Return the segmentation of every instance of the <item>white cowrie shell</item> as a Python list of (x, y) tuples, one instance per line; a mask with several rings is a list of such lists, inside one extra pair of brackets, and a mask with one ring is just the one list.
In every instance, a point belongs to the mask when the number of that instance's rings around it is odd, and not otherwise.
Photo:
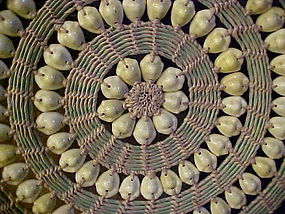
[(67, 172), (72, 173), (76, 172), (83, 164), (86, 158), (86, 154), (82, 154), (81, 150), (79, 149), (70, 149), (62, 153), (59, 161), (59, 165), (61, 166), (63, 171)]
[(265, 43), (269, 45), (268, 50), (272, 52), (281, 54), (285, 54), (285, 29), (281, 29), (279, 30), (274, 32), (267, 36), (265, 40), (264, 39)]
[[(7, 110), (4, 106), (0, 105), (0, 122), (5, 120), (7, 117)], [(0, 137), (1, 139), (1, 135), (0, 133)], [(0, 132), (1, 134), (1, 130)]]
[(100, 4), (99, 9), (100, 13), (107, 24), (113, 27), (117, 24), (122, 24), (124, 14), (123, 12), (123, 8), (121, 2), (118, 0), (102, 0)]
[(225, 191), (225, 197), (228, 204), (231, 208), (236, 209), (242, 209), (240, 208), (247, 204), (245, 203), (247, 202), (246, 197), (243, 191), (238, 188), (234, 186), (231, 186), (228, 191)]
[(205, 172), (207, 173), (211, 172), (216, 169), (217, 165), (217, 157), (207, 150), (205, 149), (199, 149), (198, 151), (194, 153), (194, 160), (195, 164), (199, 171)]
[(0, 80), (8, 78), (10, 73), (9, 69), (5, 63), (1, 60), (0, 61)]
[(210, 213), (206, 208), (202, 207), (198, 208), (193, 211), (193, 214), (210, 214)]
[(222, 100), (222, 104), (225, 106), (222, 109), (225, 113), (232, 116), (239, 117), (245, 113), (247, 109), (247, 102), (242, 97), (238, 96), (229, 96), (231, 97), (227, 97)]
[(244, 61), (243, 55), (241, 51), (235, 48), (229, 48), (220, 54), (216, 59), (214, 65), (220, 69), (219, 72), (224, 73), (228, 73), (235, 72), (240, 70), (242, 65)]
[(112, 124), (112, 132), (114, 136), (120, 139), (126, 138), (131, 136), (135, 125), (135, 119), (132, 119), (130, 113), (125, 113), (127, 114), (124, 114), (115, 120)]
[(260, 157), (256, 156), (255, 158), (255, 162), (252, 166), (254, 170), (257, 174), (259, 177), (264, 178), (269, 178), (273, 177), (276, 172), (276, 166), (274, 160), (271, 159), (266, 157)]
[(86, 6), (80, 10), (78, 11), (77, 18), (79, 23), (81, 27), (93, 33), (98, 34), (102, 31), (100, 30), (104, 30), (104, 23), (102, 18), (99, 12), (96, 7)]
[(41, 196), (37, 199), (34, 201), (32, 209), (33, 213), (38, 214), (52, 213), (50, 212), (55, 208), (56, 204), (56, 197), (53, 197), (51, 193), (48, 193)]
[(284, 140), (285, 138), (285, 117), (274, 117), (270, 119), (269, 122), (272, 126), (273, 127), (269, 127), (268, 130), (274, 137), (280, 140)]
[(103, 94), (106, 98), (113, 99), (113, 98), (118, 99), (120, 99), (124, 97), (124, 93), (125, 95), (128, 91), (128, 88), (126, 84), (122, 81), (120, 77), (116, 76), (111, 76), (106, 78), (102, 81), (104, 81), (101, 85), (101, 90)]
[(224, 135), (228, 137), (236, 136), (239, 135), (242, 128), (242, 125), (239, 119), (235, 117), (229, 116), (221, 116), (221, 117), (217, 119), (217, 124), (216, 126), (220, 132)]
[(217, 53), (225, 51), (228, 49), (231, 42), (231, 37), (228, 33), (227, 29), (223, 28), (215, 28), (205, 39), (203, 47), (208, 49), (209, 53)]
[(147, 0), (147, 12), (149, 20), (152, 21), (156, 19), (160, 19), (159, 20), (163, 19), (166, 15), (171, 6), (171, 1), (169, 0), (159, 0), (161, 1), (153, 0)]
[(7, 140), (8, 138), (9, 140), (9, 133), (11, 129), (10, 128), (8, 125), (2, 124), (0, 122), (0, 142), (3, 142)]
[(11, 163), (16, 160), (16, 155), (17, 147), (13, 145), (4, 144), (0, 144), (0, 168), (1, 168)]
[(163, 189), (166, 194), (171, 195), (179, 194), (181, 190), (182, 187), (182, 183), (180, 179), (176, 174), (176, 173), (171, 170), (163, 170), (161, 173), (161, 174), (160, 178)]
[(167, 110), (173, 113), (178, 114), (186, 110), (188, 107), (189, 100), (187, 96), (181, 91), (177, 91), (175, 92), (170, 92), (164, 93), (164, 100), (163, 107)]
[(26, 163), (15, 163), (8, 165), (3, 168), (2, 174), (2, 178), (7, 184), (12, 185), (17, 185), (24, 180), (26, 176), (27, 176), (29, 171), (27, 166)]
[(96, 189), (98, 193), (101, 196), (105, 196), (103, 197), (108, 198), (112, 197), (118, 193), (119, 188), (120, 180), (119, 176), (117, 172), (113, 172), (112, 170), (109, 170), (101, 174), (96, 182)]
[(140, 192), (140, 182), (138, 176), (134, 175), (129, 175), (123, 180), (119, 189), (120, 194), (123, 199), (127, 200), (131, 200), (131, 201), (135, 199), (139, 196)]
[(189, 185), (191, 185), (195, 184), (199, 181), (199, 177), (200, 173), (198, 169), (196, 168), (194, 164), (193, 164), (189, 161), (186, 160), (180, 163), (179, 162), (178, 169), (179, 176), (181, 180), (181, 181)]
[(62, 106), (61, 99), (62, 101), (62, 97), (57, 93), (53, 91), (41, 90), (40, 90), (35, 94), (34, 101), (34, 105), (42, 112), (46, 112), (55, 110), (61, 107)]
[(266, 137), (265, 139), (264, 137), (264, 143), (262, 145), (262, 149), (263, 151), (269, 158), (273, 159), (277, 159), (282, 158), (285, 154), (285, 147), (282, 141), (279, 140), (275, 138), (270, 137)]
[(164, 134), (169, 134), (173, 132), (177, 129), (177, 126), (178, 122), (176, 117), (171, 113), (163, 109), (162, 108), (160, 114), (156, 115), (153, 116), (153, 122), (156, 129), (159, 133)]
[(142, 145), (148, 145), (151, 143), (152, 143), (156, 136), (156, 131), (153, 124), (152, 120), (148, 117), (142, 117), (144, 118), (140, 118), (137, 122), (134, 129), (133, 135), (137, 142)]
[(70, 70), (72, 67), (73, 60), (69, 51), (63, 46), (59, 44), (52, 44), (44, 51), (43, 55), (45, 63), (50, 66), (56, 69), (61, 70)]
[(241, 175), (243, 176), (241, 177), (243, 178), (239, 179), (239, 183), (242, 189), (246, 194), (251, 195), (257, 195), (261, 190), (261, 180), (256, 176), (250, 173), (245, 173)]
[(78, 22), (72, 21), (65, 21), (62, 26), (59, 27), (57, 35), (57, 38), (60, 44), (74, 50), (83, 50), (84, 48), (83, 44), (85, 43), (85, 39), (84, 34)]
[(192, 21), (189, 28), (189, 32), (191, 35), (195, 35), (197, 37), (202, 37), (209, 33), (216, 25), (215, 20), (216, 20), (215, 17), (214, 13), (210, 10), (209, 9), (205, 9), (197, 12)]
[(39, 131), (40, 131), (46, 135), (51, 135), (57, 132), (62, 128), (64, 127), (64, 116), (61, 114), (57, 112), (44, 112), (39, 115), (36, 120), (36, 124)]
[(228, 204), (221, 198), (218, 197), (216, 198), (212, 200), (211, 199), (210, 206), (211, 214), (230, 214), (231, 212), (231, 210)]
[(171, 12), (171, 22), (174, 27), (182, 27), (188, 23), (189, 23), (195, 14), (195, 6), (193, 2), (188, 0), (176, 0), (173, 2), (173, 6)]
[(277, 114), (281, 116), (285, 117), (285, 97), (280, 97), (276, 98), (276, 99), (272, 101), (272, 106), (273, 104), (272, 110)]
[(230, 149), (232, 148), (232, 145), (230, 140), (228, 137), (218, 134), (210, 134), (208, 140), (206, 140), (207, 145), (209, 149), (214, 155), (219, 156), (228, 154)]
[(89, 187), (94, 185), (96, 181), (100, 171), (100, 165), (95, 163), (93, 160), (90, 160), (82, 165), (82, 167), (77, 171), (75, 175), (75, 179), (77, 183), (81, 184), (82, 187)]
[(40, 88), (44, 90), (55, 90), (63, 88), (63, 83), (65, 80), (65, 78), (62, 73), (55, 69), (49, 66), (44, 66), (40, 68), (39, 68), (36, 74), (35, 75), (35, 80), (37, 84), (39, 87)]
[(142, 195), (145, 199), (150, 200), (154, 199), (155, 200), (159, 198), (162, 194), (163, 193), (163, 189), (159, 179), (155, 174), (147, 174), (143, 179), (141, 184), (141, 188), (140, 190)]
[(0, 85), (0, 101), (4, 101), (2, 100), (6, 99), (5, 94), (6, 94), (6, 90)]
[(141, 73), (142, 73), (143, 78), (146, 82), (149, 81), (155, 81), (158, 79), (162, 72), (164, 65), (164, 64), (159, 56), (150, 54), (147, 54), (140, 62)]
[(139, 65), (136, 59), (126, 58), (122, 60), (124, 61), (119, 61), (119, 62), (116, 69), (116, 73), (123, 81), (132, 86), (133, 86), (135, 82), (140, 82), (141, 80), (141, 73)]
[(244, 74), (240, 72), (235, 72), (237, 73), (233, 73), (229, 74), (221, 79), (221, 83), (224, 87), (223, 91), (224, 90), (227, 93), (231, 95), (234, 95), (239, 96), (243, 94), (247, 91), (249, 84), (249, 80)]
[(8, 36), (16, 37), (20, 35), (18, 34), (23, 30), (23, 26), (21, 21), (12, 11), (8, 10), (4, 10), (0, 12), (0, 17), (2, 17), (0, 21), (0, 33), (2, 33)]
[(10, 39), (6, 36), (0, 33), (0, 58), (3, 59), (7, 59), (13, 57), (15, 50), (14, 46), (11, 40), (12, 39)]
[(146, 0), (123, 0), (122, 4), (123, 6), (124, 11), (127, 17), (131, 22), (136, 22), (134, 21), (140, 20), (144, 13), (146, 8)]
[(277, 93), (283, 96), (285, 96), (285, 76), (281, 76), (276, 78), (273, 80), (273, 90)]
[(68, 205), (63, 205), (61, 206), (51, 213), (54, 214), (73, 214), (75, 213), (73, 208)]
[(42, 189), (42, 185), (41, 185), (39, 180), (33, 179), (28, 179), (30, 180), (26, 180), (19, 184), (16, 191), (16, 195), (18, 200), (25, 203), (33, 203), (39, 195)]
[(112, 122), (116, 119), (124, 112), (123, 105), (123, 101), (115, 100), (103, 100), (99, 106), (97, 110), (100, 119), (107, 122)]
[(280, 55), (276, 57), (271, 60), (270, 64), (272, 67), (272, 71), (273, 71), (278, 74), (281, 75), (285, 75), (285, 55)]
[(162, 90), (165, 92), (172, 92), (180, 90), (183, 86), (185, 79), (185, 77), (180, 69), (172, 67), (169, 67), (163, 72), (157, 81), (157, 85), (162, 86)]
[(8, 9), (13, 11), (14, 12), (18, 15), (26, 19), (32, 19), (35, 17), (36, 13), (36, 6), (34, 0), (7, 0), (7, 7)]
[(274, 0), (248, 0), (245, 8), (246, 8), (247, 11), (250, 11), (251, 14), (259, 14), (263, 13), (271, 8), (272, 4), (272, 1)]
[(261, 31), (266, 32), (272, 32), (282, 28), (283, 25), (285, 21), (285, 13), (284, 9), (277, 7), (273, 7), (267, 11), (259, 16), (256, 21), (256, 25), (261, 26)]
[(55, 134), (54, 134), (50, 136), (49, 137), (47, 140), (47, 146), (52, 153), (57, 154), (61, 154), (65, 151), (70, 147), (74, 140), (74, 138), (71, 134), (64, 132), (60, 132)]

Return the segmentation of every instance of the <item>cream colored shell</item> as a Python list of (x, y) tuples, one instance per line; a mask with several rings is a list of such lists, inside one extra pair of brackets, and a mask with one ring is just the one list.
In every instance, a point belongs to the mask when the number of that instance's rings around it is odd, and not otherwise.
[(284, 157), (285, 153), (285, 147), (283, 142), (275, 138), (270, 137), (266, 137), (265, 139), (264, 137), (264, 143), (262, 145), (262, 149), (263, 151), (269, 158), (274, 159), (278, 159)]
[(193, 211), (193, 214), (210, 214), (210, 213), (206, 208), (202, 207), (198, 208)]
[(202, 148), (201, 148), (196, 152), (194, 154), (194, 160), (195, 164), (199, 171), (209, 173), (216, 169), (217, 165), (217, 157), (207, 150)]
[(277, 114), (281, 116), (285, 117), (285, 97), (279, 97), (275, 99), (272, 102), (272, 110)]
[(100, 119), (107, 122), (112, 122), (116, 119), (124, 112), (123, 105), (123, 101), (115, 100), (103, 100), (99, 106), (97, 110)]
[(219, 72), (224, 73), (228, 73), (235, 72), (240, 70), (242, 65), (244, 61), (243, 55), (241, 51), (235, 48), (229, 48), (220, 54), (216, 59), (214, 63), (216, 67), (220, 68)]
[(10, 130), (11, 130), (9, 126), (5, 124), (1, 124), (0, 122), (0, 142), (4, 142), (5, 141), (9, 138), (9, 134)]
[(72, 21), (65, 21), (62, 26), (59, 27), (57, 35), (57, 38), (60, 44), (74, 50), (83, 50), (84, 48), (85, 39), (84, 34), (78, 22)]
[(113, 27), (117, 24), (122, 24), (124, 14), (123, 12), (123, 8), (121, 2), (118, 0), (102, 0), (100, 4), (99, 9), (101, 15), (107, 24)]
[(0, 84), (0, 101), (2, 101), (6, 98), (5, 93), (6, 95), (6, 91)]
[(82, 165), (83, 165), (86, 158), (86, 154), (82, 154), (81, 151), (81, 149), (70, 149), (61, 154), (61, 156), (59, 160), (59, 164), (63, 171), (71, 173), (73, 173), (77, 172)]
[(132, 201), (133, 200), (137, 198), (140, 194), (140, 182), (138, 176), (134, 175), (129, 175), (123, 180), (119, 189), (120, 194), (123, 199)]
[(197, 37), (202, 37), (209, 33), (216, 25), (215, 21), (216, 21), (215, 15), (214, 14), (211, 10), (207, 9), (205, 9), (197, 12), (192, 21), (189, 28), (189, 32), (191, 35), (195, 35)]
[(39, 87), (40, 88), (44, 90), (55, 90), (63, 88), (65, 79), (62, 73), (55, 69), (49, 66), (44, 66), (40, 68), (39, 68), (35, 76), (35, 81)]
[(12, 39), (10, 39), (6, 36), (0, 33), (0, 57), (1, 59), (5, 59), (13, 57), (15, 50), (14, 46), (11, 40)]
[(268, 50), (272, 52), (281, 54), (285, 54), (285, 29), (281, 29), (279, 30), (274, 32), (267, 36), (265, 40), (265, 43), (269, 45)]
[(156, 131), (153, 124), (152, 120), (148, 117), (142, 117), (144, 118), (140, 118), (137, 122), (134, 129), (133, 135), (137, 142), (142, 145), (148, 145), (151, 143), (152, 143), (156, 136)]
[(101, 174), (96, 182), (96, 189), (99, 195), (104, 197), (109, 198), (117, 194), (118, 193), (120, 181), (118, 173), (111, 171), (113, 170), (108, 170)]
[[(6, 108), (4, 106), (0, 105), (0, 122), (5, 120), (7, 117), (7, 113), (8, 113)], [(1, 139), (1, 135), (0, 137)]]
[(164, 100), (163, 107), (167, 110), (173, 113), (178, 114), (183, 111), (184, 111), (188, 108), (189, 102), (189, 100), (187, 96), (181, 91), (177, 91), (175, 92), (168, 92), (164, 93)]
[(271, 159), (266, 157), (262, 157), (256, 156), (255, 158), (255, 162), (252, 166), (254, 170), (257, 174), (259, 177), (264, 178), (269, 178), (273, 177), (276, 172), (276, 166), (274, 160)]
[(31, 19), (35, 17), (36, 13), (36, 6), (34, 0), (7, 0), (7, 7), (8, 9), (13, 11), (14, 12), (18, 15), (26, 19)]
[(273, 71), (278, 74), (281, 75), (285, 75), (285, 55), (280, 55), (276, 57), (271, 60), (270, 65), (273, 66), (272, 71)]
[(146, 82), (149, 81), (154, 81), (158, 79), (161, 74), (163, 70), (164, 64), (161, 59), (158, 55), (146, 54), (144, 57), (140, 62), (141, 73), (142, 73), (143, 78)]
[(64, 132), (60, 132), (55, 134), (54, 134), (50, 136), (49, 137), (47, 140), (47, 146), (52, 153), (57, 154), (61, 154), (65, 151), (70, 147), (74, 140), (74, 138), (71, 134)]
[(41, 196), (37, 199), (34, 201), (32, 209), (33, 213), (38, 214), (42, 214), (51, 213), (51, 211), (55, 208), (56, 204), (56, 199), (51, 193), (47, 193)]
[(34, 101), (34, 105), (42, 112), (46, 112), (56, 110), (62, 106), (61, 99), (62, 101), (62, 97), (57, 93), (53, 91), (41, 90), (40, 90), (35, 94)]
[(275, 31), (279, 29), (284, 25), (285, 19), (285, 13), (284, 9), (277, 7), (273, 7), (267, 11), (259, 16), (256, 21), (256, 25), (261, 26), (261, 31), (266, 32), (271, 32)]
[(194, 1), (186, 0), (175, 0), (173, 3), (172, 9), (171, 12), (171, 22), (174, 27), (182, 27), (188, 23), (189, 23), (195, 14), (195, 6), (193, 2)]
[(229, 96), (231, 97), (227, 97), (222, 100), (222, 104), (225, 106), (222, 109), (225, 113), (232, 116), (239, 117), (245, 113), (247, 109), (247, 103), (244, 98), (243, 98), (239, 96)]
[(246, 206), (247, 201), (246, 196), (244, 192), (238, 188), (234, 186), (232, 186), (228, 189), (230, 190), (225, 191), (225, 197), (228, 204), (231, 208), (236, 209), (241, 209), (245, 204)]
[(146, 0), (123, 0), (123, 2), (122, 3), (125, 14), (127, 17), (131, 22), (136, 22), (134, 21), (140, 20), (144, 13), (146, 8)]
[(16, 155), (17, 147), (13, 145), (4, 144), (0, 144), (0, 168), (1, 168), (11, 163), (16, 160)]
[(228, 49), (231, 42), (231, 37), (228, 33), (227, 29), (223, 28), (215, 28), (205, 39), (203, 47), (208, 49), (208, 52), (211, 53), (217, 53), (225, 51)]
[(52, 44), (44, 51), (43, 55), (45, 63), (50, 66), (56, 69), (61, 70), (70, 70), (72, 67), (73, 60), (69, 51), (63, 46), (59, 44)]
[(136, 59), (126, 58), (121, 61), (119, 61), (119, 62), (116, 69), (116, 73), (123, 81), (132, 86), (133, 86), (135, 82), (140, 82), (141, 80), (141, 74), (139, 65)]
[(239, 178), (239, 183), (242, 189), (246, 194), (251, 195), (257, 195), (261, 190), (261, 180), (256, 176), (250, 173), (244, 173), (240, 179)]
[(176, 117), (171, 113), (166, 110), (162, 109), (161, 110), (160, 114), (156, 115), (153, 116), (153, 122), (156, 129), (159, 133), (164, 134), (169, 134), (174, 132), (177, 128), (177, 126), (178, 122)]
[(270, 123), (272, 127), (268, 128), (268, 131), (276, 138), (280, 140), (284, 140), (285, 138), (285, 117), (274, 117), (270, 119), (269, 122)]
[(159, 198), (162, 194), (163, 193), (163, 189), (159, 179), (155, 174), (147, 174), (143, 179), (141, 184), (141, 188), (140, 190), (143, 197), (148, 200), (155, 200)]
[(0, 17), (2, 17), (2, 19), (0, 21), (0, 33), (2, 33), (8, 36), (16, 37), (19, 36), (21, 31), (23, 31), (23, 26), (21, 21), (12, 11), (8, 10), (2, 10), (4, 11), (0, 11)]
[(281, 76), (276, 78), (273, 80), (273, 90), (279, 94), (283, 96), (285, 96), (285, 76)]
[(33, 203), (39, 195), (42, 189), (42, 185), (41, 185), (39, 180), (33, 179), (28, 179), (30, 180), (26, 180), (19, 184), (16, 191), (16, 195), (18, 200), (25, 203)]
[(208, 140), (206, 140), (207, 145), (209, 149), (214, 155), (219, 156), (228, 154), (230, 149), (232, 148), (232, 145), (230, 140), (228, 137), (218, 134), (210, 134)]
[(73, 208), (68, 205), (63, 205), (61, 206), (51, 213), (54, 214), (73, 214), (75, 213)]
[(242, 128), (242, 125), (239, 119), (235, 117), (229, 116), (221, 116), (221, 117), (217, 119), (217, 125), (216, 125), (219, 131), (224, 135), (228, 137), (236, 136), (239, 135)]
[(10, 73), (9, 69), (5, 63), (1, 60), (0, 61), (0, 80), (8, 78)]
[(272, 1), (274, 0), (248, 0), (245, 8), (246, 8), (247, 11), (250, 11), (251, 14), (260, 14), (265, 12), (271, 8), (272, 4)]
[(179, 163), (178, 168), (179, 178), (180, 176), (181, 181), (189, 185), (191, 185), (195, 184), (199, 181), (199, 177), (200, 173), (197, 168), (196, 168), (194, 164), (193, 164), (189, 161), (186, 160)]
[(28, 174), (29, 170), (27, 165), (25, 164), (27, 163), (14, 163), (9, 165), (8, 165), (3, 168), (2, 174), (2, 178), (7, 184), (12, 185), (17, 185), (25, 179), (25, 178)]
[(126, 113), (121, 116), (112, 123), (112, 132), (114, 136), (120, 139), (126, 138), (131, 136), (135, 125), (135, 119), (132, 119), (130, 113)]
[(75, 179), (77, 183), (81, 184), (82, 187), (89, 187), (94, 185), (96, 181), (100, 171), (100, 165), (95, 163), (93, 160), (90, 160), (82, 165), (82, 167), (77, 171), (75, 175)]
[(167, 170), (163, 170), (161, 173), (161, 174), (160, 178), (163, 189), (166, 194), (171, 195), (179, 194), (181, 190), (182, 186), (182, 182), (178, 176), (177, 176), (175, 172), (169, 169)]
[(231, 212), (231, 210), (228, 204), (221, 198), (218, 197), (211, 200), (210, 205), (211, 214), (230, 214)]
[(224, 90), (227, 93), (231, 95), (235, 95), (238, 96), (242, 95), (247, 91), (249, 84), (249, 79), (244, 74), (240, 72), (235, 72), (237, 73), (233, 73), (229, 74), (221, 79), (221, 83), (224, 87), (223, 91)]
[(44, 112), (39, 115), (36, 120), (36, 123), (38, 130), (47, 135), (51, 135), (55, 133), (64, 127), (64, 116), (61, 114), (57, 112)]
[(99, 12), (96, 7), (86, 6), (80, 10), (78, 11), (77, 18), (79, 23), (81, 27), (93, 33), (99, 34), (104, 28), (104, 23), (102, 18)]
[(171, 0), (159, 0), (161, 1), (153, 0), (147, 0), (147, 14), (150, 21), (152, 21), (156, 19), (160, 19), (159, 20), (163, 19), (166, 15), (171, 6)]
[(180, 69), (172, 67), (169, 67), (163, 72), (157, 81), (157, 85), (161, 86), (163, 91), (166, 92), (172, 92), (180, 90), (182, 88), (185, 81), (185, 77)]
[(128, 88), (126, 84), (124, 83), (120, 77), (116, 76), (111, 76), (104, 79), (104, 83), (101, 84), (101, 90), (103, 94), (106, 98), (113, 99), (111, 98), (119, 99), (123, 98), (126, 93), (128, 92)]

